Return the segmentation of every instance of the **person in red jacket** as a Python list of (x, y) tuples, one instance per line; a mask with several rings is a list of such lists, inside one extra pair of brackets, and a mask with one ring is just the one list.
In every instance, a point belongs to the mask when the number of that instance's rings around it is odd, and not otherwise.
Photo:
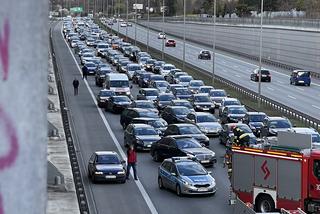
[(127, 166), (126, 179), (130, 180), (129, 179), (129, 176), (131, 167), (133, 168), (134, 178), (136, 180), (138, 180), (137, 175), (136, 169), (137, 155), (133, 145), (130, 145), (127, 151)]

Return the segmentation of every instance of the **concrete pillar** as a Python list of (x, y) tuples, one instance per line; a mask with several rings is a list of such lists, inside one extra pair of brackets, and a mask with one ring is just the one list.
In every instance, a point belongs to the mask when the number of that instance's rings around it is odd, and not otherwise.
[(19, 0), (1, 0), (0, 15), (0, 140), (0, 214), (17, 214), (26, 213), (41, 214), (46, 213), (46, 164), (47, 118), (46, 120), (47, 96), (48, 31), (48, 1), (36, 0), (21, 1)]

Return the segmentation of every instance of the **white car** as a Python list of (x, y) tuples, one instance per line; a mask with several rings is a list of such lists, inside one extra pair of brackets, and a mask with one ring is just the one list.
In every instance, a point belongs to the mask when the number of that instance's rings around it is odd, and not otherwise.
[(172, 69), (176, 69), (176, 67), (172, 64), (163, 64), (160, 69), (160, 74), (164, 76), (168, 74)]
[(126, 22), (122, 22), (120, 25), (120, 27), (127, 27), (127, 23)]
[(166, 34), (161, 32), (158, 34), (158, 39), (166, 39)]

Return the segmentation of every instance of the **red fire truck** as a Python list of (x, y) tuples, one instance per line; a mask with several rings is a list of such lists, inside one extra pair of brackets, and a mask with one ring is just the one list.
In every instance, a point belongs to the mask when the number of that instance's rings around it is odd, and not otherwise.
[(279, 132), (277, 145), (269, 145), (255, 148), (232, 146), (232, 173), (230, 178), (233, 193), (242, 201), (247, 204), (252, 204), (256, 212), (273, 212), (282, 208), (289, 210), (296, 210), (300, 208), (308, 213), (320, 213), (320, 150), (312, 149), (312, 141), (310, 135), (285, 132)]

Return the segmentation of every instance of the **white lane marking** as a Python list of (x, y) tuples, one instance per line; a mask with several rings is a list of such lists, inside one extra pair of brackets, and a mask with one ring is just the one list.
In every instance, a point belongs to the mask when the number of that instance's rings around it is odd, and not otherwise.
[(242, 77), (238, 74), (234, 75), (239, 78)]
[(278, 83), (283, 84), (284, 82), (277, 80)]
[(299, 87), (296, 87), (297, 90), (304, 91), (304, 89)]
[(289, 98), (297, 100), (295, 99), (297, 98), (290, 95), (288, 95)]
[(319, 109), (320, 111), (320, 107), (315, 105), (312, 105), (313, 107)]
[[(85, 79), (84, 81), (86, 86), (98, 111), (101, 118), (102, 118), (103, 122), (109, 133), (115, 145), (120, 153), (121, 157), (126, 161), (126, 157), (125, 153), (122, 148), (110, 126), (105, 116), (102, 111), (98, 106), (96, 99), (87, 81)], [(158, 214), (158, 213), (151, 199), (140, 181), (141, 180), (135, 180), (135, 182), (146, 203), (150, 210), (152, 214)], [(61, 29), (61, 34), (66, 46), (67, 46), (70, 53), (77, 67), (80, 74), (82, 74), (79, 66), (78, 63), (73, 54), (72, 51), (66, 42), (63, 35)], [(131, 170), (131, 176), (133, 176), (133, 172)]]
[(276, 90), (270, 87), (267, 87), (269, 90), (273, 91)]

